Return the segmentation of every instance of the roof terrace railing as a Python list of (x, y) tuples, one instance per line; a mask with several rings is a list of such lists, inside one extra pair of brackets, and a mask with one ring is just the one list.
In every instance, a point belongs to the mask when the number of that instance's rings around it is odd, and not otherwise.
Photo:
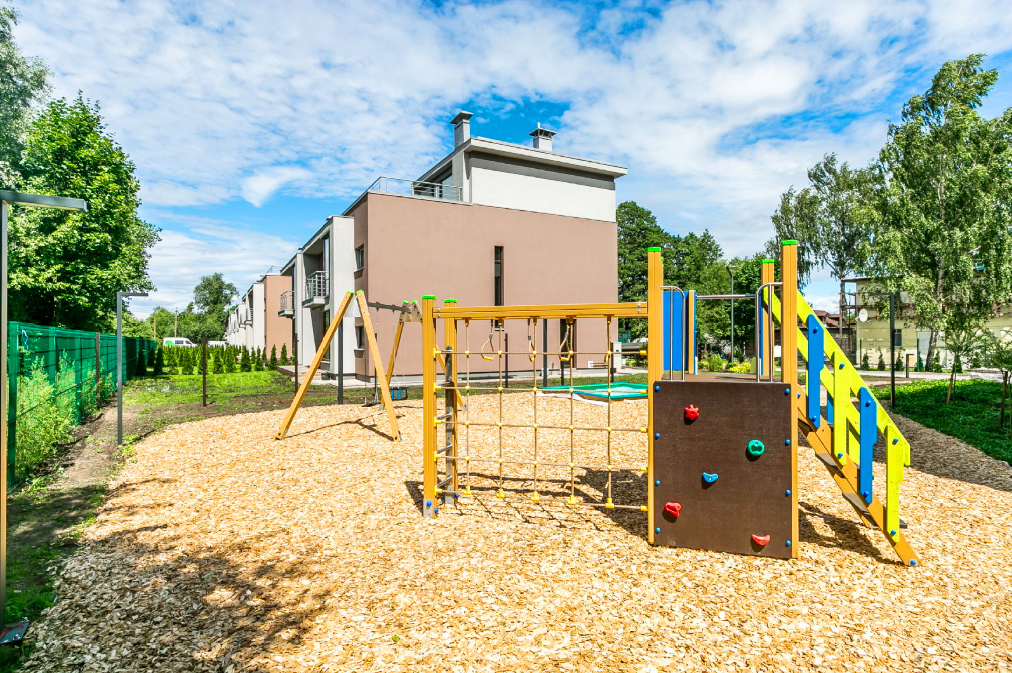
[(462, 201), (462, 188), (458, 186), (386, 177), (380, 177), (366, 190), (438, 199), (458, 202)]

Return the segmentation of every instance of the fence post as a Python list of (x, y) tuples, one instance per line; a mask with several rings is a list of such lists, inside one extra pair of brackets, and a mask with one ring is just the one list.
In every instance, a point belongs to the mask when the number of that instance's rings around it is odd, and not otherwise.
[(295, 356), (293, 360), (294, 372), (294, 379), (296, 393), (299, 389), (298, 370), (298, 336), (294, 334), (293, 339), (293, 352)]
[(202, 406), (207, 407), (207, 338), (205, 334), (202, 340)]
[(101, 364), (101, 340), (100, 333), (96, 332), (95, 335), (95, 401), (96, 409), (98, 408), (100, 401)]
[[(8, 483), (13, 482), (16, 468), (17, 411), (18, 407), (18, 387), (20, 371), (19, 342), (19, 333), (20, 323), (13, 323), (8, 325), (8, 380), (3, 383), (8, 386), (7, 435), (6, 457), (8, 468)], [(15, 327), (13, 337), (11, 339), (10, 331), (11, 326)], [(5, 489), (8, 484), (4, 484)]]

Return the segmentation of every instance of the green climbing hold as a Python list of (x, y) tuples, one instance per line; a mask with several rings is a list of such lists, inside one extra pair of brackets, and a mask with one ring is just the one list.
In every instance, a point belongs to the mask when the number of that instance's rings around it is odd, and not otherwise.
[(747, 450), (749, 455), (755, 457), (761, 456), (765, 452), (765, 447), (762, 441), (758, 440), (751, 440), (748, 444)]

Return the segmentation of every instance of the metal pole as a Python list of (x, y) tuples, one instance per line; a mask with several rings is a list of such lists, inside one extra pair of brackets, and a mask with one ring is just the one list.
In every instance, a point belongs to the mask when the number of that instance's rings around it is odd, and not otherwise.
[(548, 387), (548, 357), (547, 353), (548, 343), (548, 320), (546, 317), (543, 321), (543, 352), (542, 377), (543, 387)]
[(95, 377), (95, 400), (96, 408), (97, 410), (100, 400), (101, 367), (101, 347), (100, 349), (101, 338), (100, 333), (96, 332), (95, 335), (95, 354), (96, 358)]
[(891, 346), (890, 351), (891, 356), (890, 369), (891, 388), (890, 393), (890, 412), (895, 410), (896, 371), (895, 364), (895, 293), (889, 293), (890, 309), (890, 328), (889, 337)]
[(343, 383), (344, 371), (344, 349), (343, 345), (344, 341), (344, 337), (343, 318), (338, 326), (337, 335), (337, 341), (338, 387), (338, 393), (337, 402), (339, 405), (344, 404), (344, 387)]
[(117, 446), (122, 446), (122, 389), (123, 383), (122, 360), (122, 293), (117, 292), (116, 299), (117, 343), (116, 350), (117, 392)]
[(202, 341), (202, 406), (207, 407), (207, 336), (204, 334)]
[[(505, 372), (504, 387), (509, 389), (509, 335), (506, 331), (504, 335), (505, 347), (505, 359), (504, 357)], [(505, 324), (503, 320), (502, 327), (505, 331)]]
[(6, 201), (0, 201), (0, 389), (0, 407), (2, 407), (2, 437), (0, 437), (0, 447), (3, 447), (4, 455), (0, 463), (0, 487), (3, 491), (0, 501), (0, 627), (6, 626), (6, 564), (7, 542), (7, 492), (9, 451), (8, 442), (8, 329), (7, 325), (8, 307), (8, 256), (7, 249), (8, 227), (8, 205)]
[[(730, 330), (731, 328), (730, 341), (731, 350), (729, 362), (733, 364), (735, 352), (734, 349), (734, 298), (732, 297), (730, 301)], [(733, 278), (733, 270), (728, 266), (730, 278), (730, 293), (734, 295)]]
[(293, 336), (293, 352), (295, 356), (293, 360), (294, 372), (294, 377), (295, 389), (297, 392), (299, 388), (298, 371), (298, 361), (299, 357), (298, 352), (298, 338), (297, 334)]

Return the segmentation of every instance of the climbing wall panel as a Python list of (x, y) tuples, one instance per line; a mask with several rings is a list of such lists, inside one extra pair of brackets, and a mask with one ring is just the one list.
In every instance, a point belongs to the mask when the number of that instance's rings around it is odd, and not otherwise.
[(783, 383), (695, 381), (656, 381), (654, 399), (654, 471), (655, 544), (790, 559), (796, 542), (791, 538), (797, 518), (797, 498), (792, 484), (796, 435), (791, 422), (792, 395)]

